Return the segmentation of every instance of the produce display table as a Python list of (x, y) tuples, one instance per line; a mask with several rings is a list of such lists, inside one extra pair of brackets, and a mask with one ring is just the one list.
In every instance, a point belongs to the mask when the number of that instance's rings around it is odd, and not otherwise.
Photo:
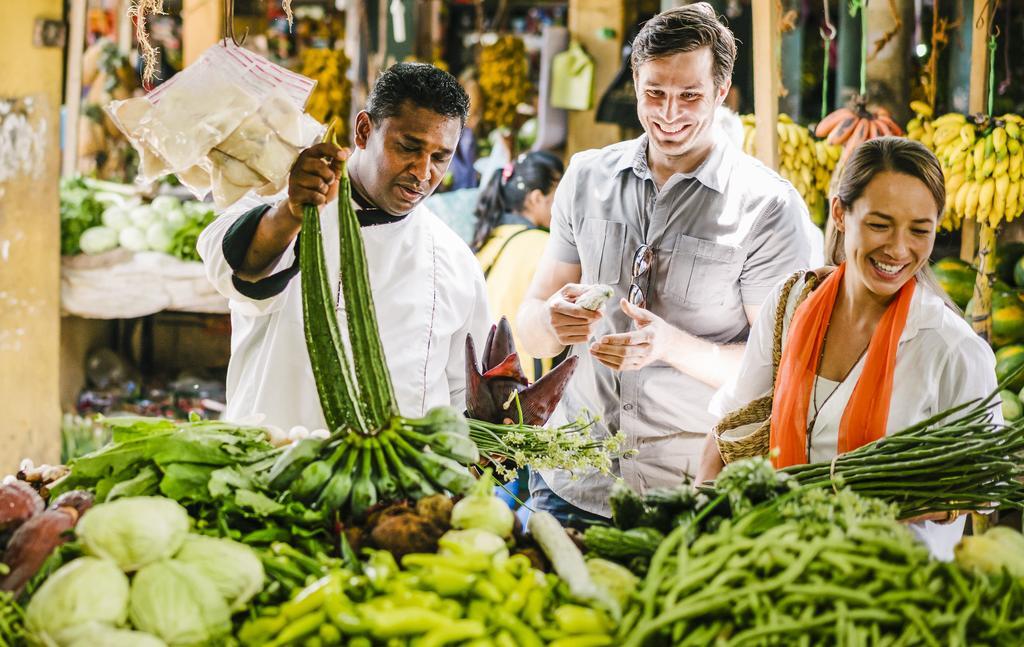
[(93, 256), (82, 255), (62, 258), (61, 277), (61, 302), (62, 314), (94, 319), (123, 319), (141, 317), (167, 310), (215, 314), (228, 313), (228, 302), (207, 279), (201, 263), (183, 261), (166, 254), (155, 252), (131, 252), (124, 249), (117, 249), (110, 252)]

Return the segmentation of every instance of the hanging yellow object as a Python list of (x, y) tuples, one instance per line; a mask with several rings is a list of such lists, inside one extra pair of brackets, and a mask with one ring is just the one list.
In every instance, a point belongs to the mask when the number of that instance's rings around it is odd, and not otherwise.
[(581, 111), (590, 109), (592, 104), (594, 69), (594, 62), (578, 42), (573, 41), (567, 50), (556, 55), (552, 60), (550, 105), (556, 108)]

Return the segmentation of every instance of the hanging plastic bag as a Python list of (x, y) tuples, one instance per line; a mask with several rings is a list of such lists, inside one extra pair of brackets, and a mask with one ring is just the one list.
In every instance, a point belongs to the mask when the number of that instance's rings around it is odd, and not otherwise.
[(591, 108), (592, 102), (594, 71), (594, 62), (578, 42), (573, 41), (567, 50), (556, 55), (552, 60), (551, 91), (550, 106), (568, 110), (587, 110)]
[(217, 207), (224, 209), (248, 194), (273, 195), (285, 187), (289, 170), (300, 152), (323, 134), (324, 127), (302, 111), (316, 82), (291, 72), (226, 40), (206, 50), (197, 61), (146, 96), (113, 102), (105, 108), (141, 155), (140, 178), (147, 183), (172, 172), (199, 200), (212, 192)]

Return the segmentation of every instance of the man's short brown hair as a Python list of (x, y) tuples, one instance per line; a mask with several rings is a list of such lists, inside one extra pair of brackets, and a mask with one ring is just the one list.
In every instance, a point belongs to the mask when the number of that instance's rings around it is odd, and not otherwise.
[(731, 77), (737, 51), (734, 34), (719, 19), (711, 5), (706, 2), (699, 2), (694, 4), (670, 9), (655, 16), (646, 22), (633, 41), (631, 59), (632, 68), (635, 74), (640, 65), (651, 60), (706, 47), (710, 47), (713, 57), (713, 79), (716, 87), (722, 87)]

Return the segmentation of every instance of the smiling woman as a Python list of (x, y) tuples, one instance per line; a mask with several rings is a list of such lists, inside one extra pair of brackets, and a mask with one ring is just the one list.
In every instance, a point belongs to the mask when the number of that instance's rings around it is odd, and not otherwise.
[[(935, 155), (918, 142), (886, 136), (862, 144), (849, 159), (833, 201), (826, 260), (836, 265), (799, 276), (786, 296), (778, 286), (754, 324), (739, 375), (715, 396), (710, 409), (719, 417), (765, 395), (772, 395), (769, 444), (772, 461), (777, 467), (828, 460), (950, 408), (987, 395), (995, 389), (994, 360), (991, 349), (972, 330), (935, 282), (927, 263), (933, 247), (937, 222), (945, 203), (943, 176)], [(928, 519), (913, 528), (938, 557), (952, 558), (952, 549), (962, 533), (962, 521), (941, 528)], [(698, 478), (714, 477), (723, 463), (711, 437)], [(782, 325), (782, 351), (776, 377), (772, 359), (775, 328)], [(733, 429), (729, 440), (742, 437), (745, 429)]]

